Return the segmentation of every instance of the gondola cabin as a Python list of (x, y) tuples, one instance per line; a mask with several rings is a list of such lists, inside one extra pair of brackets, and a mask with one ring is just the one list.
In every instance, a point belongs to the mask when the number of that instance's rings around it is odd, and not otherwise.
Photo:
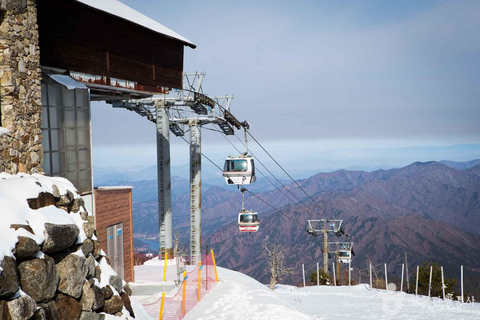
[(245, 156), (241, 155), (242, 156), (230, 156), (226, 159), (223, 172), (223, 176), (227, 184), (238, 185), (248, 184), (252, 183), (256, 181), (254, 160), (253, 160), (252, 156), (246, 155)]
[(260, 220), (258, 218), (258, 213), (244, 209), (239, 214), (238, 218), (238, 222), (239, 230), (242, 232), (257, 232), (259, 229), (260, 224)]
[(349, 263), (351, 260), (351, 251), (349, 250), (343, 249), (338, 251), (339, 259), (340, 262), (343, 263)]

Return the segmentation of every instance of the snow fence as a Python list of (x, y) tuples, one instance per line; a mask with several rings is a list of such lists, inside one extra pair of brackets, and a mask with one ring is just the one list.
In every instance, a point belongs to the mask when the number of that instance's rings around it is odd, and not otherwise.
[[(183, 319), (186, 313), (190, 311), (216, 284), (216, 280), (215, 271), (212, 258), (212, 255), (202, 255), (201, 266), (197, 265), (193, 271), (187, 273), (185, 279), (178, 289), (177, 293), (173, 296), (164, 298), (164, 303), (162, 317), (163, 320)], [(162, 298), (159, 298), (156, 302), (143, 305), (148, 314), (155, 319), (160, 319), (161, 306), (162, 302)]]

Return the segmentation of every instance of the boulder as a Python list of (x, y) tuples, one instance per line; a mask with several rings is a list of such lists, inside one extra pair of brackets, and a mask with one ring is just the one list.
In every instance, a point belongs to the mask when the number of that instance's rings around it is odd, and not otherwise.
[(110, 298), (111, 299), (105, 300), (105, 304), (103, 308), (103, 310), (105, 313), (112, 314), (112, 315), (118, 312), (122, 312), (121, 311), (123, 308), (123, 302), (120, 296), (117, 296), (115, 295)]
[(67, 295), (59, 293), (55, 301), (58, 316), (58, 320), (78, 320), (82, 311), (81, 305), (78, 301), (71, 297)]
[(34, 315), (36, 308), (36, 303), (29, 295), (25, 295), (15, 299), (7, 302), (9, 317), (12, 319), (28, 319)]
[(113, 291), (109, 285), (107, 285), (101, 289), (103, 293), (104, 299), (105, 300), (106, 300), (111, 298), (113, 294)]
[(33, 230), (29, 225), (17, 224), (11, 224), (10, 227), (11, 228), (15, 230), (17, 230), (21, 228), (24, 229), (33, 234), (35, 234)]
[(131, 305), (131, 302), (129, 297), (127, 293), (123, 292), (121, 293), (121, 297), (123, 304), (125, 307), (129, 312), (131, 317), (135, 318), (135, 315), (133, 309)]
[(128, 284), (125, 284), (125, 286), (123, 288), (126, 293), (130, 296), (131, 296), (133, 292), (132, 291), (132, 290)]
[(67, 195), (61, 195), (58, 201), (56, 202), (56, 206), (60, 207), (64, 207), (68, 206), (71, 202)]
[(60, 192), (59, 188), (55, 185), (52, 185), (53, 195), (57, 200), (59, 199), (61, 195)]
[(44, 259), (39, 258), (26, 261), (19, 264), (20, 279), (22, 290), (37, 302), (46, 302), (52, 299), (55, 295), (59, 281), (59, 276), (56, 269), (54, 260), (45, 254)]
[(87, 271), (86, 258), (75, 254), (69, 254), (58, 260), (56, 266), (60, 279), (58, 287), (58, 291), (69, 295), (75, 298), (79, 298), (82, 292), (82, 288), (87, 275)]
[(86, 278), (89, 279), (95, 277), (95, 273), (96, 269), (95, 264), (95, 260), (93, 256), (91, 255), (90, 254), (86, 260), (87, 273)]
[(8, 309), (7, 301), (3, 300), (0, 300), (0, 320), (5, 320), (7, 319)]
[(101, 270), (100, 266), (96, 266), (95, 269), (95, 275), (94, 277), (98, 279), (101, 279)]
[(91, 239), (94, 233), (95, 227), (94, 217), (91, 215), (89, 216), (87, 216), (87, 223), (86, 221), (83, 225), (83, 228), (87, 237), (87, 238)]
[(94, 291), (92, 288), (93, 282), (85, 281), (83, 285), (83, 291), (81, 297), (80, 304), (82, 308), (82, 310), (87, 311), (88, 311), (92, 310), (94, 299), (95, 298)]
[(1, 261), (0, 266), (2, 270), (0, 274), (0, 299), (8, 297), (14, 294), (18, 291), (19, 287), (19, 278), (18, 271), (16, 265), (15, 259), (7, 256)]
[(120, 277), (116, 276), (110, 276), (109, 281), (110, 286), (112, 286), (119, 294), (122, 292), (123, 286), (123, 281)]
[(95, 259), (99, 259), (101, 256), (100, 251), (101, 253), (101, 246), (100, 241), (96, 240), (92, 240), (94, 244), (94, 248), (92, 253)]
[(105, 315), (104, 314), (100, 314), (93, 312), (88, 312), (84, 311), (81, 313), (80, 320), (103, 320), (105, 319)]
[(85, 204), (84, 205), (84, 200), (81, 198), (77, 198), (73, 200), (71, 208), (71, 211), (77, 213)]
[(75, 243), (80, 232), (79, 228), (75, 224), (58, 225), (49, 223), (45, 223), (45, 230), (44, 232), (45, 238), (42, 248), (43, 253), (57, 252), (69, 247)]
[(40, 251), (40, 246), (32, 239), (28, 237), (20, 236), (19, 237), (15, 247), (15, 251), (14, 256), (15, 254), (16, 259), (21, 260), (31, 257), (31, 256), (39, 251)]
[(45, 310), (46, 309), (39, 308), (41, 309), (37, 309), (34, 314), (29, 320), (49, 320), (48, 316), (47, 318), (47, 314)]
[(95, 285), (93, 285), (92, 288), (94, 292), (94, 300), (92, 308), (93, 310), (97, 310), (103, 308), (104, 306), (104, 295), (102, 289)]
[(81, 249), (84, 255), (87, 256), (91, 253), (93, 252), (94, 245), (92, 240), (88, 239), (86, 239), (81, 246)]
[(53, 194), (44, 192), (41, 192), (37, 198), (33, 198), (27, 199), (28, 204), (31, 209), (37, 209), (56, 204), (56, 201)]
[(45, 311), (45, 315), (47, 320), (54, 320), (58, 319), (58, 315), (56, 305), (54, 301), (50, 301), (50, 302), (43, 304), (38, 304), (37, 306), (41, 308)]

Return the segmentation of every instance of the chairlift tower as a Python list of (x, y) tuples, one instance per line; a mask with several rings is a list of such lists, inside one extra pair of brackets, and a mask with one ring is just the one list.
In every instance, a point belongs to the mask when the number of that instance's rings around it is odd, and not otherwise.
[(309, 220), (306, 227), (306, 231), (310, 234), (315, 237), (319, 236), (321, 233), (323, 236), (323, 252), (324, 272), (328, 273), (328, 233), (334, 233), (337, 235), (344, 233), (342, 228), (342, 224), (343, 220), (333, 219), (321, 219), (319, 220)]
[(191, 218), (190, 245), (190, 256), (192, 264), (197, 264), (201, 256), (201, 132), (200, 127), (211, 124), (216, 124), (224, 135), (234, 135), (234, 128), (241, 129), (242, 125), (230, 112), (230, 106), (234, 96), (230, 95), (209, 97), (203, 93), (202, 83), (206, 73), (197, 73), (184, 73), (183, 90), (173, 90), (168, 97), (155, 97), (139, 100), (112, 102), (113, 107), (125, 108), (135, 112), (155, 123), (157, 127), (157, 149), (159, 216), (159, 223), (160, 227), (159, 238), (160, 248), (159, 253), (163, 258), (166, 252), (173, 259), (173, 243), (171, 199), (170, 150), (170, 132), (179, 137), (183, 137), (188, 130), (190, 137), (190, 196)]

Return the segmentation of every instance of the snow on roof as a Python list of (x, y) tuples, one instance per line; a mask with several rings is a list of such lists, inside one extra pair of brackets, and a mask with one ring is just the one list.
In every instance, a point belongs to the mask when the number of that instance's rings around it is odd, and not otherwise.
[(77, 0), (77, 1), (94, 8), (108, 13), (132, 22), (139, 25), (172, 38), (179, 40), (183, 42), (192, 48), (196, 48), (196, 45), (191, 42), (187, 39), (170, 29), (166, 27), (154, 20), (144, 15), (130, 7), (124, 4), (117, 0)]

